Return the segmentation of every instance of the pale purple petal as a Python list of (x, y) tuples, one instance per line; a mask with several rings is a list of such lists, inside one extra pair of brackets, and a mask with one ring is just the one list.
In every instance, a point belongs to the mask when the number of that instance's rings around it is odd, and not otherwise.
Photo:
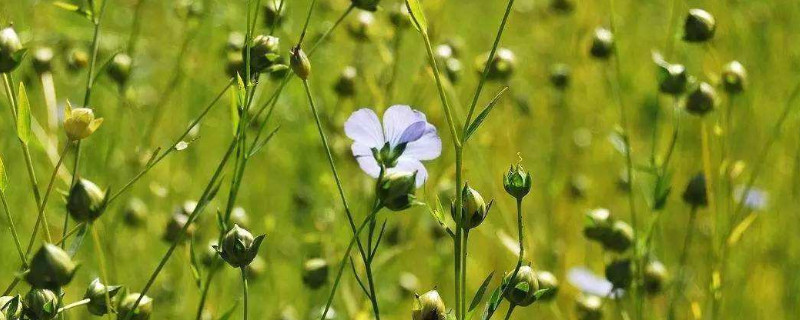
[(411, 107), (404, 105), (396, 105), (390, 107), (384, 112), (383, 119), (384, 133), (385, 141), (389, 142), (392, 147), (397, 146), (400, 142), (402, 136), (408, 127), (417, 122), (426, 121), (426, 118), (424, 114), (418, 111), (411, 109)]
[(426, 124), (425, 132), (420, 138), (407, 144), (405, 151), (403, 152), (403, 156), (414, 158), (418, 160), (431, 160), (441, 156), (442, 143), (435, 127), (430, 124)]
[(387, 173), (400, 172), (417, 172), (416, 179), (416, 187), (421, 187), (426, 181), (428, 176), (427, 171), (423, 164), (418, 160), (413, 158), (407, 157), (404, 155), (399, 158), (395, 167), (389, 168), (387, 169)]
[(353, 153), (362, 170), (366, 172), (370, 176), (374, 178), (378, 177), (380, 173), (380, 167), (373, 155), (371, 147), (365, 145), (358, 142), (355, 142), (351, 148)]
[(568, 282), (577, 288), (582, 292), (602, 297), (608, 296), (614, 286), (607, 280), (598, 276), (588, 269), (584, 267), (572, 267), (567, 273)]
[(426, 131), (427, 123), (423, 121), (418, 121), (409, 126), (405, 130), (401, 135), (397, 143), (400, 144), (407, 143), (415, 141), (419, 139), (424, 135)]
[(763, 210), (767, 207), (769, 198), (768, 193), (764, 191), (753, 187), (748, 190), (745, 186), (738, 186), (735, 191), (735, 197), (737, 200), (742, 198), (742, 196), (747, 189), (747, 192), (744, 196), (744, 206), (751, 210), (756, 211)]
[(383, 132), (380, 121), (374, 111), (370, 109), (363, 108), (354, 112), (345, 123), (345, 133), (349, 138), (370, 148), (376, 148), (380, 149), (385, 143)]

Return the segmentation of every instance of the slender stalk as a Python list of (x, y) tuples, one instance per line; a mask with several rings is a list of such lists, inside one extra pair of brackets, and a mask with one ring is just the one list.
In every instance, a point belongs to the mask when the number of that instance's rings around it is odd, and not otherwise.
[(329, 29), (324, 32), (320, 37), (310, 48), (307, 52), (309, 59), (313, 54), (320, 46), (330, 35), (344, 20), (355, 8), (352, 3), (342, 14)]
[(22, 263), (23, 268), (27, 268), (27, 263), (26, 259), (25, 254), (22, 249), (18, 234), (6, 199), (4, 191), (0, 189), (0, 199), (2, 202), (3, 208), (6, 214), (7, 219), (10, 227), (15, 246), (17, 250), (20, 257), (21, 265)]
[(717, 215), (716, 200), (715, 191), (713, 170), (711, 162), (711, 153), (710, 146), (708, 124), (706, 123), (710, 120), (703, 118), (701, 121), (701, 133), (702, 155), (703, 167), (705, 179), (705, 185), (709, 208), (710, 212)]
[[(98, 260), (100, 272), (101, 282), (108, 285), (108, 279), (105, 257), (101, 246), (101, 242), (99, 234), (96, 227), (92, 224), (89, 224), (94, 242), (95, 252)], [(109, 290), (105, 290), (104, 297), (106, 305), (110, 309), (112, 305)], [(111, 319), (111, 312), (107, 312), (105, 315), (107, 319)]]
[[(217, 184), (217, 181), (233, 152), (238, 140), (233, 138), (227, 150), (206, 187), (195, 208), (179, 233), (180, 235), (178, 240), (173, 242), (149, 278), (142, 290), (139, 297), (131, 308), (131, 310), (135, 310), (141, 302), (142, 299), (149, 290), (175, 250), (185, 236), (187, 230), (211, 199), (209, 197)], [(129, 313), (126, 315), (121, 315), (121, 320), (132, 320), (134, 313)]]
[(462, 315), (466, 316), (467, 312), (466, 291), (467, 293), (466, 280), (468, 272), (467, 263), (468, 249), (469, 229), (465, 229), (463, 236), (462, 254), (461, 265), (462, 270), (461, 274), (462, 294), (460, 298), (461, 312)]
[[(487, 62), (481, 75), (481, 78), (475, 91), (475, 93), (470, 106), (463, 130), (465, 133), (468, 128), (484, 86), (487, 80), (489, 72), (492, 64)], [(487, 61), (492, 61), (495, 56), (503, 33), (514, 4), (515, 0), (509, 0), (503, 17), (492, 47), (489, 54)]]
[(67, 142), (65, 146), (53, 171), (42, 201), (39, 205), (38, 209), (37, 220), (35, 224), (33, 233), (26, 250), (26, 254), (30, 252), (35, 241), (35, 236), (39, 228), (40, 224), (44, 224), (43, 228), (48, 242), (52, 243), (48, 227), (45, 211), (46, 206), (59, 170), (68, 151), (71, 143)]
[(242, 285), (243, 291), (243, 319), (246, 320), (248, 319), (248, 285), (246, 273), (246, 269), (247, 268), (244, 267), (240, 268), (241, 272)]
[[(630, 192), (627, 193), (628, 202), (633, 230), (633, 245), (634, 267), (636, 274), (632, 288), (632, 293), (635, 299), (635, 311), (636, 319), (642, 319), (644, 304), (643, 297), (640, 293), (641, 278), (643, 280), (643, 256), (639, 251), (639, 237), (637, 213), (634, 192), (636, 186), (633, 173), (634, 169), (632, 157), (632, 147), (630, 139), (630, 127), (628, 121), (628, 116), (621, 92), (621, 61), (618, 41), (614, 40), (613, 45), (614, 72), (616, 76), (616, 83), (611, 81), (611, 76), (609, 73), (608, 80), (612, 83), (611, 87), (619, 106), (620, 120), (623, 131), (622, 136), (625, 145), (624, 154), (625, 158), (627, 179), (630, 186)], [(616, 34), (615, 1), (609, 0), (611, 32)]]
[(504, 318), (506, 320), (510, 319), (512, 314), (516, 307), (516, 305), (512, 304), (511, 304)]
[[(303, 79), (303, 84), (315, 122), (320, 139), (324, 148), (329, 166), (334, 178), (339, 196), (345, 211), (349, 226), (355, 236), (357, 233), (357, 229), (343, 189), (341, 179), (336, 168), (332, 153), (322, 126), (318, 111), (315, 104), (308, 81)], [(367, 251), (365, 251), (362, 243), (359, 237), (356, 237), (355, 241), (366, 267), (369, 285), (371, 289), (370, 296), (376, 319), (380, 319), (379, 315), (377, 299), (375, 295), (371, 269), (369, 262), (369, 256)], [(323, 313), (323, 319), (328, 307)]]
[(675, 284), (673, 284), (673, 290), (670, 296), (668, 306), (668, 313), (667, 318), (670, 320), (675, 319), (675, 309), (677, 301), (682, 294), (683, 289), (685, 286), (685, 281), (686, 265), (693, 237), (695, 232), (694, 227), (698, 208), (694, 205), (691, 209), (682, 251), (679, 259), (678, 268), (678, 274), (676, 278)]
[(326, 305), (320, 317), (320, 320), (324, 320), (331, 306), (344, 270), (349, 259), (349, 256), (354, 246), (359, 240), (360, 235), (370, 222), (382, 208), (380, 205), (376, 205), (370, 214), (357, 229), (350, 241), (350, 242), (341, 260), (338, 271), (326, 303)]
[(86, 305), (92, 301), (88, 298), (87, 298), (72, 303), (58, 309), (59, 314), (69, 310), (80, 306)]

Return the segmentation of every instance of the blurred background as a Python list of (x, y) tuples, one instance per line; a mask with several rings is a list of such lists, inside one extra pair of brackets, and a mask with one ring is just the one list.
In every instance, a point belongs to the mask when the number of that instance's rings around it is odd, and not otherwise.
[[(516, 217), (514, 200), (503, 191), (502, 176), (512, 164), (520, 163), (533, 174), (534, 189), (524, 202), (527, 258), (536, 268), (550, 271), (562, 282), (556, 301), (517, 309), (514, 318), (575, 319), (574, 301), (581, 291), (565, 279), (569, 269), (584, 266), (601, 276), (609, 255), (582, 235), (586, 211), (601, 207), (630, 224), (626, 193), (633, 189), (640, 214), (637, 229), (645, 230), (658, 215), (651, 252), (675, 275), (691, 208), (679, 196), (692, 176), (703, 170), (700, 121), (707, 121), (714, 168), (731, 177), (734, 187), (745, 185), (761, 155), (768, 151), (755, 186), (766, 201), (745, 207), (756, 215), (731, 247), (725, 272), (721, 312), (722, 319), (790, 319), (800, 314), (800, 239), (794, 230), (800, 214), (800, 129), (797, 112), (791, 113), (772, 148), (764, 150), (792, 90), (800, 79), (800, 2), (788, 0), (614, 1), (619, 75), (612, 62), (592, 58), (589, 51), (595, 27), (610, 27), (612, 10), (606, 1), (517, 0), (500, 46), (513, 53), (512, 74), (487, 84), (481, 106), (505, 85), (510, 87), (465, 153), (465, 179), (494, 204), (485, 223), (470, 236), (468, 299), (490, 272), (508, 272), (515, 266)], [(116, 189), (139, 170), (154, 147), (169, 146), (228, 82), (229, 47), (245, 32), (244, 1), (187, 1), (111, 0), (102, 23), (99, 63), (119, 52), (129, 52), (133, 61), (129, 79), (123, 87), (105, 73), (97, 80), (90, 107), (106, 121), (96, 134), (83, 142), (81, 177)], [(282, 128), (248, 168), (237, 204), (246, 212), (248, 229), (267, 236), (260, 255), (264, 261), (251, 283), (251, 316), (256, 319), (311, 319), (327, 298), (329, 285), (313, 291), (301, 281), (305, 260), (322, 257), (335, 269), (351, 235), (301, 84), (294, 79), (282, 94), (267, 128)], [(401, 1), (384, 0), (376, 13), (354, 10), (312, 58), (311, 88), (319, 105), (351, 206), (358, 222), (367, 215), (375, 183), (355, 163), (342, 124), (355, 109), (369, 107), (381, 112), (393, 104), (407, 104), (427, 114), (444, 141), (442, 157), (426, 163), (430, 177), (417, 196), (431, 206), (451, 201), (454, 190), (454, 157), (438, 95), (427, 67), (423, 41), (413, 28), (395, 28), (390, 18)], [(227, 94), (191, 136), (195, 141), (157, 166), (97, 222), (112, 282), (139, 291), (169, 245), (162, 238), (172, 213), (199, 196), (231, 139), (231, 115)], [(31, 63), (37, 48), (52, 47), (52, 82), (59, 113), (68, 100), (77, 105), (83, 100), (93, 27), (85, 18), (46, 1), (14, 0), (0, 2), (0, 25), (13, 24), (31, 54), (13, 76), (26, 83), (34, 117), (46, 133), (31, 149), (40, 184), (48, 179), (59, 147), (48, 142), (47, 79)], [(375, 266), (381, 312), (389, 319), (409, 319), (414, 293), (438, 288), (449, 307), (453, 305), (452, 245), (425, 206), (398, 213), (383, 212), (378, 219), (387, 221), (387, 234)], [(452, 86), (447, 88), (459, 119), (464, 119), (478, 81), (481, 58), (491, 48), (506, 2), (425, 0), (424, 4), (434, 43), (450, 45), (451, 56), (443, 57)], [(733, 98), (718, 88), (719, 108), (702, 119), (682, 111), (673, 116), (672, 97), (659, 93), (654, 51), (663, 52), (668, 61), (685, 65), (689, 74), (718, 87), (722, 66), (736, 59), (748, 70), (747, 89)], [(697, 216), (695, 240), (689, 253), (686, 298), (678, 303), (678, 319), (708, 318), (713, 270), (725, 232), (742, 221), (702, 208)], [(156, 319), (194, 318), (200, 293), (191, 274), (189, 245), (180, 246), (151, 291)], [(11, 119), (2, 111), (0, 149), (11, 183), (6, 192), (22, 237), (27, 242), (37, 215)], [(668, 148), (675, 116), (682, 118), (671, 167), (671, 191), (662, 210), (653, 210), (654, 177), (646, 168)], [(240, 300), (239, 272), (225, 266), (211, 289), (207, 306), (208, 319), (216, 319)], [(371, 308), (348, 269), (334, 304), (338, 319), (369, 319)], [(694, 7), (705, 9), (717, 18), (716, 36), (707, 44), (690, 44), (680, 40), (684, 16)], [(298, 38), (310, 1), (287, 1), (283, 20), (275, 29), (284, 57)], [(636, 184), (628, 184), (618, 136), (619, 107), (611, 89), (618, 83), (628, 115)], [(200, 217), (192, 240), (199, 256), (218, 235), (214, 212), (226, 203), (227, 179), (221, 194)], [(328, 29), (351, 3), (345, 0), (319, 0), (309, 28), (312, 39)], [(5, 218), (0, 235), (0, 282), (5, 287), (19, 268)], [(66, 296), (78, 297), (99, 271), (94, 250), (84, 249), (75, 258), (83, 264)], [(52, 233), (60, 234), (65, 207), (59, 191), (47, 208)], [(668, 293), (647, 298), (648, 320), (665, 318)], [(128, 201), (136, 198), (146, 206), (140, 226), (126, 224)], [(279, 82), (264, 76), (255, 100), (263, 104)], [(255, 34), (268, 34), (272, 28), (260, 13)], [(730, 108), (730, 130), (724, 130), (724, 115)], [(67, 180), (57, 180), (56, 191), (67, 190)], [(619, 317), (608, 302), (606, 318)], [(71, 317), (88, 318), (89, 314), (77, 309)], [(723, 159), (723, 140), (729, 144), (728, 159)]]

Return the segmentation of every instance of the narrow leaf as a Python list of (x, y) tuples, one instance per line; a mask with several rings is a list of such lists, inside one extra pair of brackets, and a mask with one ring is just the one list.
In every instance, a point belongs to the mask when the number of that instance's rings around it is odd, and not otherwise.
[(226, 311), (218, 320), (228, 320), (232, 317), (238, 306), (238, 302), (237, 302), (233, 304), (235, 305), (230, 306), (232, 307)]
[(266, 137), (257, 143), (252, 149), (248, 155), (248, 158), (251, 157), (261, 150), (272, 138), (278, 131), (280, 128), (280, 126), (278, 126)]
[(486, 278), (483, 282), (482, 284), (476, 292), (472, 301), (469, 307), (468, 311), (471, 311), (475, 309), (480, 303), (492, 279), (495, 272), (493, 270)]
[(195, 249), (195, 242), (193, 239), (190, 243), (190, 266), (195, 283), (198, 289), (202, 289), (202, 281), (199, 264), (196, 256)]
[(231, 126), (232, 134), (235, 136), (238, 130), (239, 117), (238, 106), (238, 95), (237, 91), (232, 90), (230, 93), (230, 104)]
[(734, 246), (741, 238), (744, 233), (752, 224), (758, 216), (757, 213), (751, 213), (736, 226), (728, 238), (727, 243), (729, 247)]
[(497, 103), (502, 95), (508, 90), (508, 87), (505, 87), (499, 91), (495, 96), (483, 110), (475, 119), (469, 126), (465, 134), (465, 141), (469, 139), (472, 135), (480, 126), (485, 120), (488, 116), (490, 112), (494, 107)]
[(25, 88), (24, 83), (20, 82), (19, 91), (18, 105), (17, 116), (17, 131), (18, 137), (23, 143), (27, 145), (29, 141), (31, 132), (31, 121), (30, 104)]
[(0, 192), (5, 192), (8, 184), (8, 180), (4, 165), (4, 164), (1, 157), (0, 158)]
[(408, 9), (412, 19), (413, 24), (417, 30), (424, 34), (427, 34), (427, 27), (428, 29), (427, 23), (422, 6), (419, 2), (419, 0), (406, 0), (406, 5)]

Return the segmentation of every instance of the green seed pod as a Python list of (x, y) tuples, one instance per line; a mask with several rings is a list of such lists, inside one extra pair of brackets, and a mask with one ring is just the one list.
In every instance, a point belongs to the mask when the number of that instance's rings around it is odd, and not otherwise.
[(582, 295), (577, 298), (576, 303), (576, 309), (577, 319), (582, 320), (598, 320), (602, 319), (603, 315), (602, 307), (603, 303), (602, 299), (599, 297), (591, 295)]
[(382, 206), (392, 211), (402, 211), (411, 207), (415, 200), (416, 178), (416, 172), (412, 173), (400, 172), (392, 172), (384, 175), (377, 183), (376, 189), (376, 194)]
[(89, 137), (99, 128), (103, 121), (103, 118), (96, 118), (92, 109), (88, 108), (77, 108), (73, 109), (68, 101), (64, 113), (64, 119), (63, 126), (66, 134), (70, 141), (78, 141)]
[(370, 12), (359, 12), (357, 16), (347, 27), (348, 33), (354, 40), (364, 42), (368, 42), (375, 32), (375, 19), (374, 15)]
[(612, 284), (614, 289), (623, 289), (627, 288), (631, 285), (633, 278), (633, 266), (630, 259), (625, 258), (625, 259), (614, 260), (605, 267), (605, 275), (607, 280)]
[(24, 307), (23, 302), (21, 296), (17, 295), (15, 296), (4, 296), (0, 297), (0, 313), (5, 319), (12, 320), (17, 320), (21, 318)]
[(532, 185), (532, 181), (530, 173), (524, 170), (521, 165), (517, 164), (516, 166), (511, 166), (507, 174), (503, 178), (503, 182), (504, 188), (508, 194), (520, 201), (530, 192)]
[(407, 6), (403, 3), (399, 3), (392, 7), (392, 9), (389, 13), (391, 22), (394, 27), (398, 29), (405, 29), (412, 25), (412, 21)]
[(669, 277), (667, 269), (660, 261), (655, 260), (651, 260), (645, 265), (643, 284), (646, 292), (651, 295), (655, 295), (661, 293), (665, 287)]
[[(279, 53), (280, 42), (279, 38), (266, 35), (258, 35), (253, 40), (253, 42), (250, 48), (250, 63), (251, 71), (254, 75), (265, 71), (276, 63), (278, 57), (280, 57)], [(246, 54), (244, 49), (242, 52), (242, 61), (246, 60)]]
[(67, 210), (72, 218), (79, 222), (91, 222), (99, 218), (105, 208), (105, 193), (94, 183), (86, 179), (80, 178), (75, 184), (70, 191), (67, 201)]
[(746, 70), (742, 64), (737, 61), (733, 61), (723, 66), (722, 76), (722, 80), (723, 86), (726, 92), (732, 95), (737, 94), (743, 92), (746, 86), (747, 78), (747, 74)]
[(56, 289), (66, 285), (71, 281), (78, 267), (72, 260), (69, 255), (58, 246), (51, 244), (44, 244), (36, 253), (33, 257), (29, 266), (30, 270), (25, 277), (27, 282), (34, 288), (51, 289)]
[[(516, 58), (514, 52), (506, 48), (498, 48), (494, 57), (490, 63), (487, 79), (492, 80), (505, 81), (509, 79), (512, 75), (516, 66)], [(476, 60), (477, 72), (482, 73), (485, 68), (488, 59), (489, 53), (487, 53), (479, 56)]]
[(128, 202), (125, 208), (124, 215), (124, 220), (125, 224), (131, 227), (138, 227), (144, 225), (147, 220), (147, 206), (143, 201), (138, 198), (131, 198)]
[(344, 69), (336, 82), (334, 86), (334, 90), (338, 96), (343, 97), (350, 97), (354, 96), (355, 92), (355, 88), (357, 75), (357, 71), (355, 67), (349, 66)]
[[(148, 320), (152, 314), (153, 306), (153, 301), (149, 296), (144, 295), (138, 305), (134, 310), (134, 306), (141, 295), (142, 294), (137, 293), (128, 294), (121, 302), (120, 301), (117, 319), (122, 320), (128, 319), (132, 320)], [(128, 318), (128, 314), (132, 315)]]
[(241, 268), (251, 263), (257, 254), (265, 235), (261, 235), (255, 238), (249, 231), (241, 228), (236, 224), (224, 235), (221, 246), (217, 248), (222, 259), (235, 268)]
[(569, 13), (573, 11), (575, 5), (572, 0), (551, 0), (550, 5), (551, 10), (555, 11), (556, 13), (565, 14)]
[(120, 53), (115, 55), (110, 64), (108, 70), (108, 74), (118, 85), (122, 86), (126, 84), (129, 79), (131, 71), (132, 65), (132, 60), (130, 56), (124, 53)]
[(511, 277), (514, 273), (510, 273), (505, 277), (504, 282), (510, 287), (504, 291), (504, 297), (513, 305), (526, 307), (530, 305), (537, 300), (535, 294), (539, 289), (539, 285), (535, 271), (529, 266), (521, 266), (516, 276), (512, 281)]
[(539, 301), (550, 301), (554, 300), (558, 292), (559, 288), (559, 283), (557, 278), (551, 272), (540, 270), (541, 271), (536, 271), (536, 275), (540, 290), (543, 289), (547, 289), (551, 290), (539, 297)]
[(48, 47), (41, 47), (36, 49), (33, 55), (33, 64), (35, 71), (39, 74), (47, 73), (52, 71), (52, 60), (54, 56), (54, 53), (52, 49)]
[(58, 295), (52, 291), (47, 289), (39, 289), (33, 288), (28, 293), (23, 301), (25, 314), (29, 319), (46, 320), (55, 319), (58, 314), (58, 310), (60, 307), (60, 301)]
[(431, 290), (424, 294), (416, 297), (413, 308), (412, 315), (412, 320), (443, 320), (447, 319), (446, 307), (439, 293), (435, 290)]
[(67, 65), (70, 71), (75, 72), (84, 69), (88, 66), (89, 60), (89, 55), (84, 49), (71, 49), (67, 57)]
[[(182, 232), (184, 226), (189, 222), (189, 218), (187, 215), (179, 214), (173, 214), (171, 218), (166, 227), (166, 230), (163, 237), (164, 240), (171, 243), (181, 241), (184, 239)], [(194, 233), (196, 228), (193, 222), (186, 230), (186, 238), (190, 238)]]
[(299, 78), (303, 80), (307, 80), (311, 73), (311, 64), (306, 54), (300, 47), (295, 47), (291, 52), (290, 61), (290, 65), (293, 71)]
[(475, 190), (470, 188), (466, 182), (462, 190), (462, 199), (463, 203), (462, 212), (462, 217), (463, 221), (462, 226), (467, 229), (472, 229), (478, 227), (485, 219), (492, 205), (492, 200), (487, 204), (481, 195)]
[(95, 278), (90, 284), (85, 293), (84, 298), (90, 300), (87, 306), (90, 313), (97, 316), (102, 316), (110, 311), (106, 302), (106, 294), (113, 303), (113, 299), (120, 290), (121, 286), (107, 286), (101, 283), (99, 278)]
[(686, 69), (683, 65), (677, 64), (672, 64), (665, 61), (661, 55), (657, 53), (653, 53), (653, 59), (657, 66), (657, 78), (660, 92), (672, 95), (677, 96), (685, 92), (688, 84), (689, 84), (689, 77)]
[(600, 242), (609, 237), (611, 230), (612, 221), (610, 217), (610, 210), (603, 208), (599, 208), (587, 212), (583, 232), (588, 239)]
[(685, 101), (685, 108), (688, 112), (698, 116), (702, 116), (713, 110), (717, 103), (717, 96), (716, 92), (712, 86), (706, 82), (702, 82), (689, 93)]
[(286, 3), (282, 0), (276, 0), (274, 1), (268, 1), (263, 7), (263, 11), (264, 23), (267, 28), (271, 28), (274, 26), (280, 26), (284, 20), (286, 13)]
[(380, 0), (351, 0), (351, 4), (353, 7), (372, 12), (376, 11), (378, 7)]
[(716, 22), (714, 17), (706, 11), (701, 9), (690, 9), (686, 18), (684, 26), (684, 33), (683, 37), (684, 41), (693, 43), (710, 41), (713, 38), (716, 27)]
[(246, 275), (249, 280), (256, 280), (260, 278), (265, 274), (266, 270), (266, 262), (260, 256), (256, 256), (250, 264), (245, 267), (245, 271)]
[(16, 32), (13, 27), (9, 26), (0, 30), (0, 73), (7, 73), (12, 71), (18, 67), (22, 60), (25, 51)]
[(705, 177), (702, 172), (695, 175), (690, 181), (687, 185), (682, 197), (684, 201), (691, 206), (696, 207), (704, 207), (708, 205), (708, 202)]
[(633, 243), (633, 234), (634, 232), (631, 226), (622, 221), (614, 221), (611, 227), (610, 231), (602, 241), (603, 244), (606, 249), (617, 252), (625, 252)]
[(570, 80), (571, 71), (569, 65), (559, 63), (554, 65), (550, 69), (550, 76), (549, 78), (551, 83), (556, 89), (563, 90), (569, 86)]
[(311, 289), (314, 290), (321, 288), (328, 280), (329, 266), (326, 260), (318, 258), (308, 260), (304, 263), (303, 270), (303, 275), (302, 277), (303, 283)]
[(609, 30), (605, 28), (599, 27), (594, 30), (590, 51), (590, 55), (598, 59), (607, 59), (613, 54), (614, 50), (614, 37), (613, 33)]

